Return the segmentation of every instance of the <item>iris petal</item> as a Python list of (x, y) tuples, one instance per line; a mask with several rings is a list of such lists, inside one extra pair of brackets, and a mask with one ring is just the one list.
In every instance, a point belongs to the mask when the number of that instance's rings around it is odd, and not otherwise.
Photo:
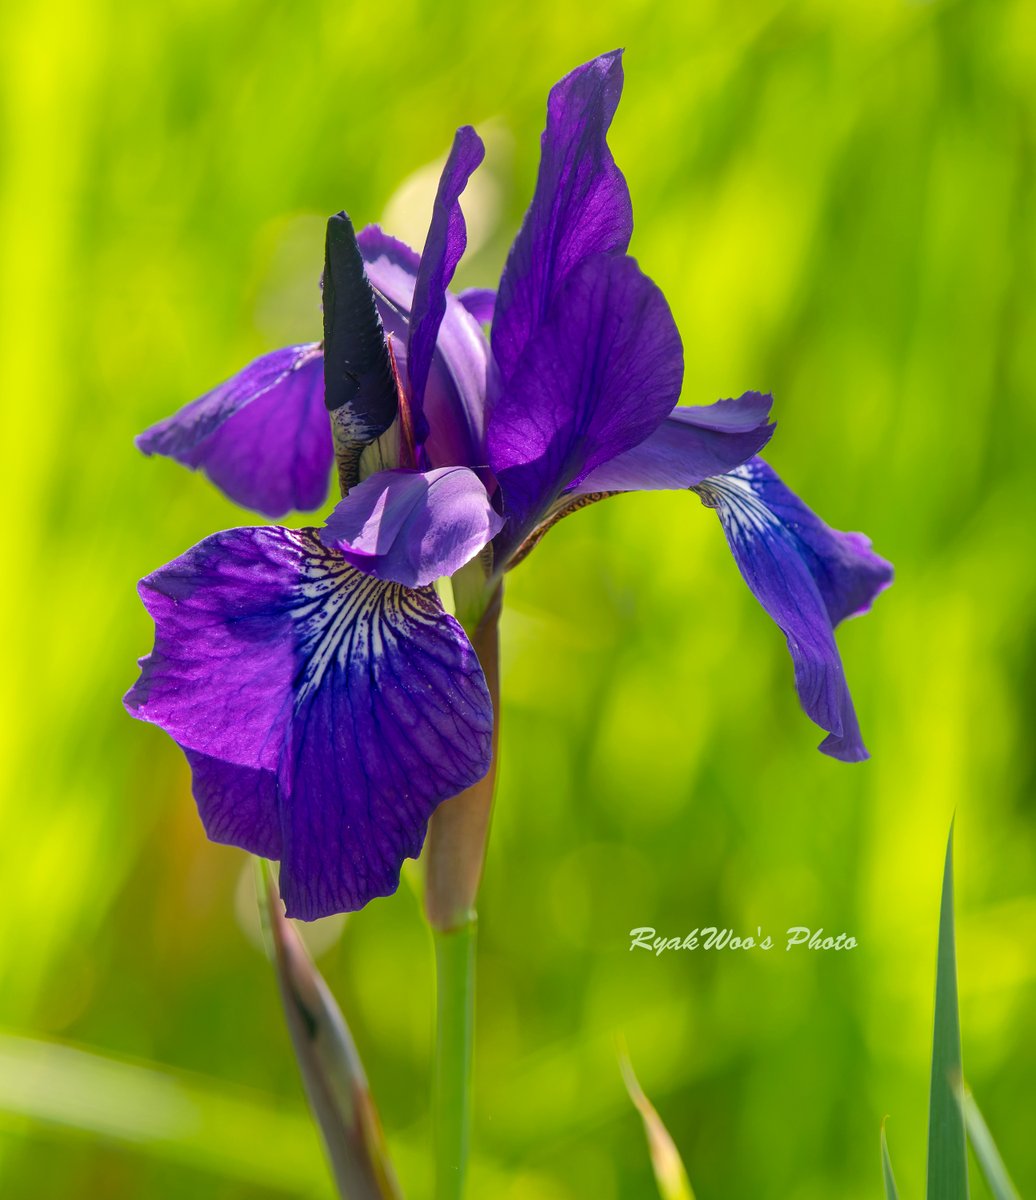
[(507, 523), (496, 544), (497, 563), (503, 563), (547, 514), (563, 490), (578, 485), (598, 467), (642, 442), (670, 413), (680, 393), (683, 367), (680, 337), (663, 295), (629, 257), (600, 255), (583, 263), (569, 278), (523, 355), (520, 365), (493, 410), (487, 438), (491, 464), (500, 483)]
[(438, 335), (447, 307), (447, 289), (466, 246), (466, 227), (459, 200), (470, 176), (481, 162), (485, 153), (482, 141), (469, 125), (458, 129), (450, 154), (443, 170), (433, 208), (432, 218), (421, 257), (412, 299), (407, 356), (415, 429), (419, 445), (427, 441), (428, 423), (423, 413), (423, 399)]
[(607, 146), (606, 136), (621, 95), (623, 80), (621, 52), (615, 50), (578, 67), (554, 86), (548, 100), (546, 125), (541, 141), (541, 160), (533, 199), (510, 251), (500, 283), (492, 329), (492, 349), (504, 384), (510, 379), (529, 340), (545, 317), (565, 280), (586, 258), (603, 253), (625, 253), (632, 235), (633, 221), (628, 187)]
[(458, 293), (458, 298), (466, 310), (482, 325), (490, 324), (493, 320), (497, 294), (494, 289), (482, 288), (467, 288)]
[(861, 534), (840, 532), (827, 526), (786, 487), (772, 469), (758, 458), (729, 473), (705, 480), (695, 489), (706, 505), (717, 510), (734, 557), (749, 588), (784, 633), (793, 661), (796, 686), (803, 709), (828, 735), (820, 746), (821, 751), (844, 761), (860, 761), (867, 757), (832, 629), (845, 617), (865, 611), (879, 592), (892, 583), (892, 566), (872, 552), (869, 541)]
[(367, 574), (413, 587), (427, 585), (458, 570), (487, 545), (502, 526), (502, 519), (493, 509), (483, 484), (471, 469), (453, 466), (424, 473), (400, 470), (379, 472), (363, 482), (335, 507), (320, 535), (323, 542)]
[[(429, 432), (424, 448), (425, 465), (432, 467), (461, 464), (476, 467), (485, 465), (485, 402), (489, 364), (489, 346), (478, 321), (453, 294), (446, 293), (446, 309), (439, 330), (423, 399), (423, 411)], [(420, 259), (412, 249), (375, 226), (368, 226), (357, 235), (367, 274), (375, 290), (384, 326), (397, 340), (393, 347), (399, 364), (401, 345), (405, 347)]]
[(271, 517), (278, 517), (291, 510), (311, 510), (320, 506), (326, 498), (333, 453), (330, 429), (324, 404), (323, 358), (318, 342), (279, 349), (256, 360), (227, 381), (137, 437), (137, 446), (146, 454), (163, 454), (191, 468), (201, 468), (231, 500)]
[(278, 849), (268, 824), (269, 778), (275, 778), (282, 866), (281, 887), (290, 914), (307, 919), (360, 907), (373, 897), (396, 890), (402, 860), (420, 851), (428, 818), (439, 802), (479, 780), (490, 766), (493, 709), (479, 663), (459, 624), (445, 614), (432, 588), (410, 589), (362, 574), (320, 543), (314, 530), (236, 529), (212, 536), (144, 581), (141, 594), (156, 623), (155, 647), (125, 702), (132, 713), (165, 729), (185, 748), (195, 767), (195, 785), (209, 825), (222, 837), (246, 848)]
[(283, 851), (277, 796), (277, 778), (271, 771), (244, 767), (186, 749), (185, 754), (192, 771), (192, 790), (206, 834), (211, 841), (238, 846), (264, 858), (279, 859)]
[(726, 473), (751, 458), (767, 444), (775, 427), (767, 422), (772, 398), (749, 391), (737, 399), (721, 400), (710, 406), (681, 406), (674, 408), (658, 428), (642, 442), (591, 471), (579, 484), (568, 490), (574, 495), (607, 492), (688, 488), (713, 475)]

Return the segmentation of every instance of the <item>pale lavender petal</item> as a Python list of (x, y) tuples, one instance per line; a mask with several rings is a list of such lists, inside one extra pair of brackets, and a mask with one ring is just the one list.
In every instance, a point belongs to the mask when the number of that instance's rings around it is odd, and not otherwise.
[(421, 257), (412, 300), (407, 353), (411, 402), (416, 436), (420, 445), (427, 441), (428, 427), (423, 412), (424, 395), (438, 334), (447, 308), (447, 289), (466, 246), (466, 227), (459, 200), (470, 176), (482, 161), (485, 153), (482, 141), (472, 127), (464, 126), (457, 130), (452, 148), (442, 173), (433, 207), (431, 221)]
[(680, 392), (683, 365), (680, 338), (663, 295), (629, 257), (603, 255), (586, 261), (572, 274), (522, 358), (521, 364), (493, 411), (488, 432), (489, 459), (501, 486), (507, 523), (496, 544), (497, 563), (502, 563), (537, 525), (564, 490), (580, 484), (592, 471), (646, 439), (671, 411)]
[(796, 687), (804, 710), (828, 734), (819, 749), (842, 761), (861, 761), (867, 757), (832, 629), (845, 616), (866, 611), (877, 594), (892, 582), (892, 567), (871, 551), (869, 541), (860, 534), (846, 534), (829, 528), (780, 481), (773, 469), (758, 458), (727, 474), (706, 480), (695, 489), (707, 506), (716, 508), (736, 562), (751, 591), (785, 634), (794, 665)]
[(373, 224), (362, 228), (356, 237), (369, 279), (374, 289), (407, 314), (411, 309), (416, 279), (420, 266), (420, 255), (406, 243), (388, 234), (377, 225)]
[[(485, 400), (490, 357), (489, 346), (478, 320), (469, 313), (457, 297), (447, 292), (445, 314), (442, 321), (424, 395), (423, 408), (429, 431), (424, 451), (425, 466), (465, 465), (475, 467), (485, 466)], [(410, 373), (404, 350), (420, 258), (411, 248), (374, 226), (368, 226), (357, 236), (368, 276), (374, 288), (385, 329), (393, 335), (397, 365), (403, 362)]]
[[(161, 726), (185, 748), (193, 761), (200, 808), (214, 834), (261, 853), (281, 852), (281, 884), (289, 914), (308, 919), (355, 908), (396, 888), (403, 858), (419, 853), (428, 818), (438, 803), (477, 781), (489, 767), (493, 708), (477, 658), (459, 625), (445, 614), (432, 588), (409, 589), (363, 575), (321, 544), (314, 530), (238, 529), (215, 535), (145, 580), (141, 592), (156, 623), (155, 650), (142, 661), (142, 676), (125, 700), (132, 714)], [(280, 844), (270, 824), (270, 778), (275, 779)]]
[(492, 329), (492, 347), (503, 384), (507, 383), (516, 369), (521, 355), (570, 273), (588, 257), (602, 253), (625, 253), (634, 227), (628, 187), (607, 146), (606, 136), (621, 95), (623, 78), (620, 50), (581, 65), (555, 85), (548, 100), (547, 121), (541, 141), (541, 161), (534, 196), (508, 257), (501, 280)]
[(722, 400), (708, 406), (682, 406), (674, 408), (659, 427), (637, 446), (599, 466), (567, 492), (576, 495), (605, 492), (688, 488), (713, 475), (725, 473), (747, 461), (762, 449), (771, 437), (775, 426), (767, 422), (772, 397), (749, 391), (736, 399)]
[(423, 473), (399, 470), (378, 472), (356, 487), (335, 507), (319, 537), (364, 573), (413, 587), (422, 586), (451, 575), (475, 556), (491, 541), (503, 523), (491, 504), (483, 484), (471, 469), (453, 466)]
[(136, 443), (144, 453), (166, 455), (189, 467), (203, 469), (210, 479), (235, 502), (274, 518), (292, 510), (309, 510), (319, 507), (326, 498), (333, 455), (330, 427), (324, 404), (323, 360), (319, 342), (279, 349), (256, 360), (226, 382), (138, 436)]
[(458, 298), (466, 310), (482, 325), (492, 324), (497, 294), (494, 289), (482, 288), (467, 288), (458, 293)]

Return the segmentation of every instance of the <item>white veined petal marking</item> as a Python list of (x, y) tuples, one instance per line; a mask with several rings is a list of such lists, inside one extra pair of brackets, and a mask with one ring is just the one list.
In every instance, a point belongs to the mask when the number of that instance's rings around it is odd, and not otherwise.
[(746, 463), (723, 475), (710, 477), (693, 488), (706, 506), (718, 509), (727, 520), (731, 536), (742, 541), (748, 541), (764, 535), (770, 530), (781, 527), (781, 522), (757, 494), (752, 485), (757, 476), (750, 463)]
[(433, 587), (413, 588), (368, 576), (325, 547), (307, 530), (290, 534), (300, 554), (300, 580), (289, 611), (296, 633), (299, 657), (304, 663), (295, 684), (295, 712), (299, 711), (311, 695), (321, 687), (329, 668), (354, 671), (365, 665), (375, 678), (380, 674), (387, 638), (398, 639), (397, 626), (411, 622), (434, 624), (442, 615)]

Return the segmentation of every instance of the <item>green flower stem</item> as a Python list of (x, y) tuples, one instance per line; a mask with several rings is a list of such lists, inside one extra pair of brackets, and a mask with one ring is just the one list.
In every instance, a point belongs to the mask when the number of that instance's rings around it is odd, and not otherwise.
[(430, 822), (426, 854), (426, 911), (435, 943), (437, 979), (437, 1034), (433, 1096), (436, 1166), (435, 1200), (462, 1200), (470, 1138), (474, 1013), (476, 925), (475, 904), (485, 856), (496, 771), (499, 722), (499, 648), (498, 625), (502, 594), (498, 585), (485, 603), (457, 608), (483, 668), (494, 707), (493, 761), (486, 776), (466, 791), (440, 805)]
[(471, 1085), (474, 1021), (474, 974), (477, 921), (473, 918), (457, 929), (434, 932), (437, 976), (437, 1026), (433, 1108), (436, 1170), (435, 1179), (435, 1200), (462, 1200), (470, 1137), (471, 1111)]

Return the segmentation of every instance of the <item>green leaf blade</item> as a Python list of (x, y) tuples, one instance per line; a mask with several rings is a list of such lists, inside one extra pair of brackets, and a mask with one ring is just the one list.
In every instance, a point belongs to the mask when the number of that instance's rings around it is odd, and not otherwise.
[(929, 1116), (927, 1200), (968, 1200), (967, 1155), (963, 1114), (955, 1096), (963, 1074), (958, 1001), (953, 905), (953, 828), (951, 824), (945, 859), (939, 930)]

